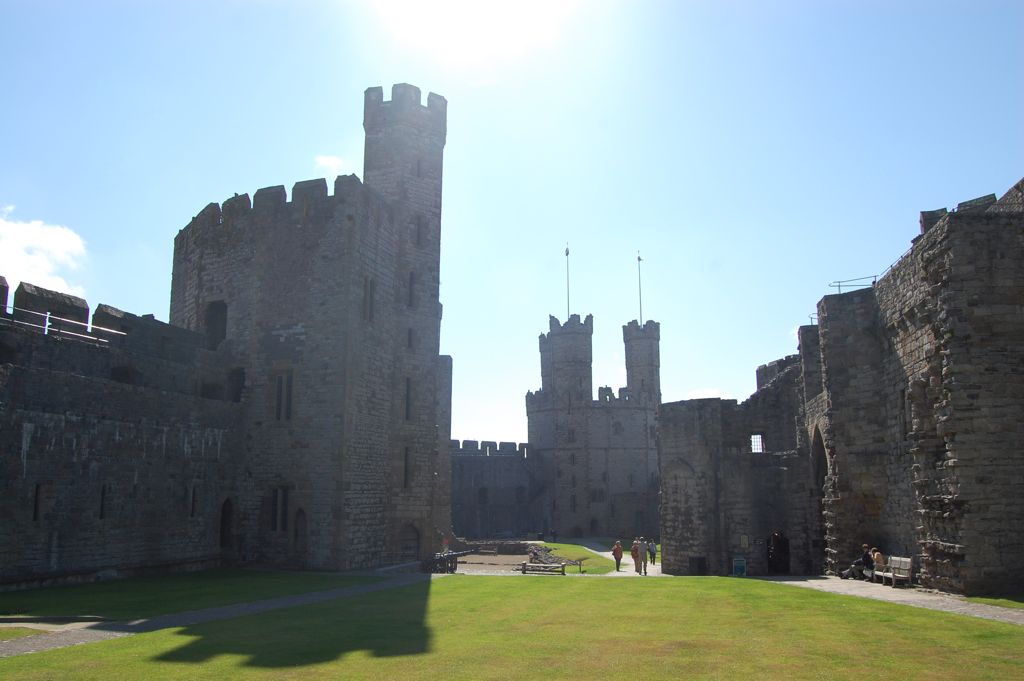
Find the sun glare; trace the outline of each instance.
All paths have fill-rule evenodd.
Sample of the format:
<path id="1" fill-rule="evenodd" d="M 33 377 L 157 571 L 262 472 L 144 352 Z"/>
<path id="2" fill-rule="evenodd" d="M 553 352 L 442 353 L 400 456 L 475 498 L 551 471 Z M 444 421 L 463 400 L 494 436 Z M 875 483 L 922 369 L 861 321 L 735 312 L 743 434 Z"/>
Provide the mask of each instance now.
<path id="1" fill-rule="evenodd" d="M 538 50 L 556 43 L 568 21 L 579 4 L 578 0 L 520 0 L 516 2 L 489 2 L 485 0 L 438 0 L 434 2 L 411 0 L 380 0 L 374 3 L 385 31 L 390 33 L 399 44 L 416 54 L 431 57 L 449 66 L 492 66 L 519 60 Z"/>

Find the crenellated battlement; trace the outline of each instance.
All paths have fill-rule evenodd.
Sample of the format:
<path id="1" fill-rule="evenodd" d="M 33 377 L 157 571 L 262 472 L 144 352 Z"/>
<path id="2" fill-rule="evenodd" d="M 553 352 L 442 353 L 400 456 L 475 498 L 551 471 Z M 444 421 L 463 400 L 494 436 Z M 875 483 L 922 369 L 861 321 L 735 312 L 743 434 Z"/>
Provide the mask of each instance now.
<path id="1" fill-rule="evenodd" d="M 452 456 L 476 456 L 493 457 L 497 456 L 508 457 L 514 456 L 527 457 L 528 443 L 503 442 L 467 440 L 460 441 L 453 439 L 450 443 L 450 452 Z"/>
<path id="2" fill-rule="evenodd" d="M 541 338 L 556 334 L 565 333 L 573 333 L 593 335 L 593 316 L 589 313 L 582 322 L 579 314 L 572 314 L 563 325 L 559 319 L 552 315 L 549 316 L 549 334 L 541 334 Z"/>
<path id="3" fill-rule="evenodd" d="M 258 219 L 262 217 L 272 218 L 289 206 L 299 207 L 306 211 L 332 207 L 350 200 L 363 190 L 363 184 L 355 174 L 337 177 L 334 183 L 333 194 L 329 193 L 326 178 L 320 178 L 296 182 L 293 186 L 290 202 L 284 184 L 257 189 L 251 200 L 248 194 L 236 194 L 220 203 L 212 202 L 206 205 L 179 234 L 196 229 L 201 230 L 230 225 L 246 217 Z"/>
<path id="4" fill-rule="evenodd" d="M 447 100 L 443 96 L 433 93 L 428 94 L 426 107 L 421 104 L 421 92 L 419 88 L 409 84 L 402 83 L 392 85 L 391 101 L 384 101 L 383 88 L 379 86 L 368 88 L 364 95 L 364 130 L 369 134 L 379 132 L 398 123 L 416 127 L 426 132 L 438 135 L 444 140 L 446 133 Z"/>
<path id="5" fill-rule="evenodd" d="M 641 326 L 637 320 L 633 320 L 623 326 L 623 340 L 627 341 L 641 338 L 660 341 L 660 324 L 653 320 L 648 320 Z"/>

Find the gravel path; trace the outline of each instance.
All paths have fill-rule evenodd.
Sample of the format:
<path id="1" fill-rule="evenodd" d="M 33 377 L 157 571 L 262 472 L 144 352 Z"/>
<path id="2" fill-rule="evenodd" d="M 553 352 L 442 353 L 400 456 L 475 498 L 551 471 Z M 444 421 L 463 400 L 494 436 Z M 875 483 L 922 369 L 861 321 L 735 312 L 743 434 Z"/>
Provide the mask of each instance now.
<path id="1" fill-rule="evenodd" d="M 857 580 L 844 580 L 834 576 L 795 577 L 790 575 L 780 577 L 764 577 L 759 579 L 800 587 L 859 597 L 872 599 L 993 620 L 1024 626 L 1024 609 L 1009 608 L 970 602 L 963 597 L 919 588 L 894 587 Z"/>

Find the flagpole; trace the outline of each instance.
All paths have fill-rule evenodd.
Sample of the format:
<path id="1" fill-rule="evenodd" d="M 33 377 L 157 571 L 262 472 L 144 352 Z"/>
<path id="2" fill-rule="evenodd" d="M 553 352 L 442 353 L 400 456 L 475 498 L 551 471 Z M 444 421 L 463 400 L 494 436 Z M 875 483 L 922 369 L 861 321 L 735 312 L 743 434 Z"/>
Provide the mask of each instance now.
<path id="1" fill-rule="evenodd" d="M 641 270 L 641 258 L 639 250 L 637 254 L 638 286 L 639 310 L 640 317 L 639 322 L 640 326 L 643 327 L 644 321 L 642 310 L 642 293 Z"/>
<path id="2" fill-rule="evenodd" d="M 567 304 L 567 308 L 566 321 L 568 321 L 570 314 L 570 290 L 569 267 L 569 246 L 567 241 L 565 252 L 566 260 L 566 284 Z"/>

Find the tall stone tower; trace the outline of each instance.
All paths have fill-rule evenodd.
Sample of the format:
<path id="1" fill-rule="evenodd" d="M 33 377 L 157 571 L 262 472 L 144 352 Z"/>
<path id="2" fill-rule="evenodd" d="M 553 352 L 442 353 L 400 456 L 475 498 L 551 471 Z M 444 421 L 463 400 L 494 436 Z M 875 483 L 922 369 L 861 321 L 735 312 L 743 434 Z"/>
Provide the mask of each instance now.
<path id="1" fill-rule="evenodd" d="M 421 89 L 408 84 L 394 84 L 390 101 L 384 101 L 382 87 L 368 88 L 364 96 L 364 180 L 367 187 L 383 196 L 393 206 L 397 228 L 396 312 L 398 328 L 394 338 L 393 392 L 406 397 L 393 416 L 395 439 L 390 453 L 396 492 L 389 501 L 399 531 L 418 515 L 425 501 L 436 511 L 432 529 L 439 536 L 420 539 L 433 546 L 450 527 L 450 487 L 422 477 L 411 482 L 408 470 L 436 471 L 439 480 L 450 480 L 449 440 L 450 436 L 450 358 L 439 357 L 439 342 L 442 307 L 439 302 L 439 280 L 443 162 L 443 151 L 446 141 L 446 98 L 430 92 L 425 107 L 421 102 Z M 431 497 L 424 500 L 422 486 L 431 486 Z M 399 542 L 412 543 L 415 537 L 404 537 Z"/>
<path id="2" fill-rule="evenodd" d="M 661 404 L 660 384 L 660 324 L 650 319 L 642 326 L 634 320 L 623 326 L 623 336 L 627 377 L 627 387 L 631 398 Z"/>
<path id="3" fill-rule="evenodd" d="M 594 400 L 592 372 L 593 317 L 589 315 L 582 321 L 574 314 L 563 324 L 553 317 L 549 319 L 549 332 L 540 336 L 542 389 L 527 394 L 526 399 L 532 469 L 537 487 L 533 495 L 540 512 L 534 521 L 543 523 L 539 530 L 551 529 L 565 536 L 652 535 L 657 533 L 657 493 L 658 485 L 655 417 L 660 398 L 659 359 L 659 325 L 651 320 L 641 328 L 636 321 L 623 327 L 629 387 L 620 389 L 618 396 L 610 387 L 600 387 Z"/>
<path id="4" fill-rule="evenodd" d="M 555 317 L 549 317 L 549 333 L 540 335 L 539 344 L 541 359 L 542 391 L 550 395 L 551 405 L 562 408 L 588 404 L 593 397 L 592 380 L 592 352 L 593 318 L 589 314 L 581 324 L 579 315 L 571 315 L 563 326 Z"/>

